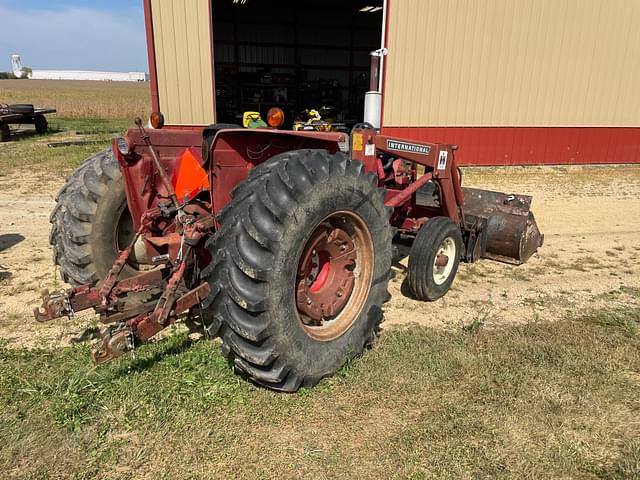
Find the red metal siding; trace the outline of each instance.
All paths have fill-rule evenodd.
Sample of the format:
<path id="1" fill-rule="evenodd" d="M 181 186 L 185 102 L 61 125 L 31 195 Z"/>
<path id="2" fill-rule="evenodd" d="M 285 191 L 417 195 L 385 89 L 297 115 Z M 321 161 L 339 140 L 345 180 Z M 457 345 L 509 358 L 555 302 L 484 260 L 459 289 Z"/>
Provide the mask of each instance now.
<path id="1" fill-rule="evenodd" d="M 457 144 L 459 149 L 455 156 L 459 164 L 485 166 L 499 165 L 572 164 L 589 164 L 640 163 L 640 127 L 383 127 L 382 133 L 386 135 L 428 142 Z"/>
<path id="2" fill-rule="evenodd" d="M 640 163 L 640 141 L 638 80 L 640 73 L 638 50 L 640 35 L 637 25 L 640 14 L 640 3 L 636 0 L 620 0 L 612 3 L 616 8 L 607 8 L 608 3 L 596 0 L 540 0 L 529 2 L 455 0 L 387 0 L 386 46 L 389 50 L 383 77 L 383 133 L 420 141 L 451 143 L 460 146 L 456 158 L 463 165 L 507 165 Z M 459 32 L 446 37 L 443 32 Z"/>

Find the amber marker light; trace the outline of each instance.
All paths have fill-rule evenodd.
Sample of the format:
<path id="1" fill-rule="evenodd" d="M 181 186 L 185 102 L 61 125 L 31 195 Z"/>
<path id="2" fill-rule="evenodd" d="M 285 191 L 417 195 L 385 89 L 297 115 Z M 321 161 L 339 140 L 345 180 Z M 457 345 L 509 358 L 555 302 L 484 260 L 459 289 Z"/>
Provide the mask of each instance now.
<path id="1" fill-rule="evenodd" d="M 284 122 L 284 112 L 280 108 L 274 107 L 268 111 L 267 116 L 267 121 L 268 125 L 274 128 L 281 127 Z"/>
<path id="2" fill-rule="evenodd" d="M 153 112 L 150 116 L 150 122 L 151 126 L 155 129 L 161 129 L 164 125 L 164 117 L 162 113 L 160 112 Z"/>

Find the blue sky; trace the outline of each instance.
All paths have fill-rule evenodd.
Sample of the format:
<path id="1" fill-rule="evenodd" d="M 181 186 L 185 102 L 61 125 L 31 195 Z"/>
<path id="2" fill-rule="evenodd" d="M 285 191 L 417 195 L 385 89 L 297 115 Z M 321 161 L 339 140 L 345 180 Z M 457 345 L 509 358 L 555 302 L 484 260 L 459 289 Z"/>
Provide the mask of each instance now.
<path id="1" fill-rule="evenodd" d="M 95 0 L 91 1 L 69 0 L 0 0 L 0 71 L 11 71 L 10 54 L 17 53 L 21 55 L 23 65 L 36 69 L 75 69 L 121 71 L 148 71 L 142 0 Z"/>

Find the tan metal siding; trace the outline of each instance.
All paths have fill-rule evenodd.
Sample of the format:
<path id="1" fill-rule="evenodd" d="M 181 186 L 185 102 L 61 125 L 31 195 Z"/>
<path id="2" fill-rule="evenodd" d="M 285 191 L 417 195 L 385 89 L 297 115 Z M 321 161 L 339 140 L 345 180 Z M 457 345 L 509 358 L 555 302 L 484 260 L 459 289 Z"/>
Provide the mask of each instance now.
<path id="1" fill-rule="evenodd" d="M 388 50 L 383 122 L 385 126 L 640 126 L 640 0 L 389 0 Z"/>
<path id="2" fill-rule="evenodd" d="M 152 16 L 155 47 L 158 90 L 161 111 L 165 114 L 166 124 L 177 125 L 189 125 L 208 124 L 215 121 L 213 96 L 212 59 L 212 49 L 210 33 L 210 21 L 209 0 L 187 0 L 178 2 L 169 0 L 152 0 Z"/>

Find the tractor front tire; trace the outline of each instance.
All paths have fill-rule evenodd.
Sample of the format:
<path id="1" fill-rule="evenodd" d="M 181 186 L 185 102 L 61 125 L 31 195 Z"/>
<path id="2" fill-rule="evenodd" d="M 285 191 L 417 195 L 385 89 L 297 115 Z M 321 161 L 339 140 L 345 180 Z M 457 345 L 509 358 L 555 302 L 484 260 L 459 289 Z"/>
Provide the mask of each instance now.
<path id="1" fill-rule="evenodd" d="M 124 248 L 133 235 L 133 227 L 127 205 L 123 181 L 119 167 L 110 149 L 106 149 L 88 158 L 74 171 L 56 197 L 56 204 L 50 216 L 51 229 L 49 241 L 53 248 L 53 260 L 59 267 L 63 281 L 75 286 L 86 284 L 95 284 L 106 276 L 117 256 L 120 248 Z M 130 275 L 136 271 L 133 266 L 127 265 L 124 270 L 124 275 Z"/>
<path id="2" fill-rule="evenodd" d="M 413 243 L 409 256 L 407 279 L 408 285 L 418 299 L 425 301 L 434 301 L 445 295 L 452 285 L 457 272 L 462 251 L 462 236 L 459 226 L 447 217 L 440 216 L 429 219 L 420 229 Z"/>
<path id="3" fill-rule="evenodd" d="M 233 190 L 231 201 L 220 214 L 221 229 L 206 243 L 214 260 L 202 273 L 213 291 L 204 303 L 210 333 L 218 332 L 223 341 L 222 352 L 237 369 L 255 383 L 274 390 L 292 392 L 301 387 L 312 387 L 323 378 L 333 374 L 373 342 L 383 317 L 382 306 L 390 297 L 387 289 L 392 257 L 392 233 L 389 221 L 391 209 L 384 205 L 384 191 L 377 188 L 375 175 L 365 172 L 361 162 L 351 160 L 341 153 L 331 154 L 324 150 L 298 150 L 277 155 L 252 170 L 247 179 Z"/>

